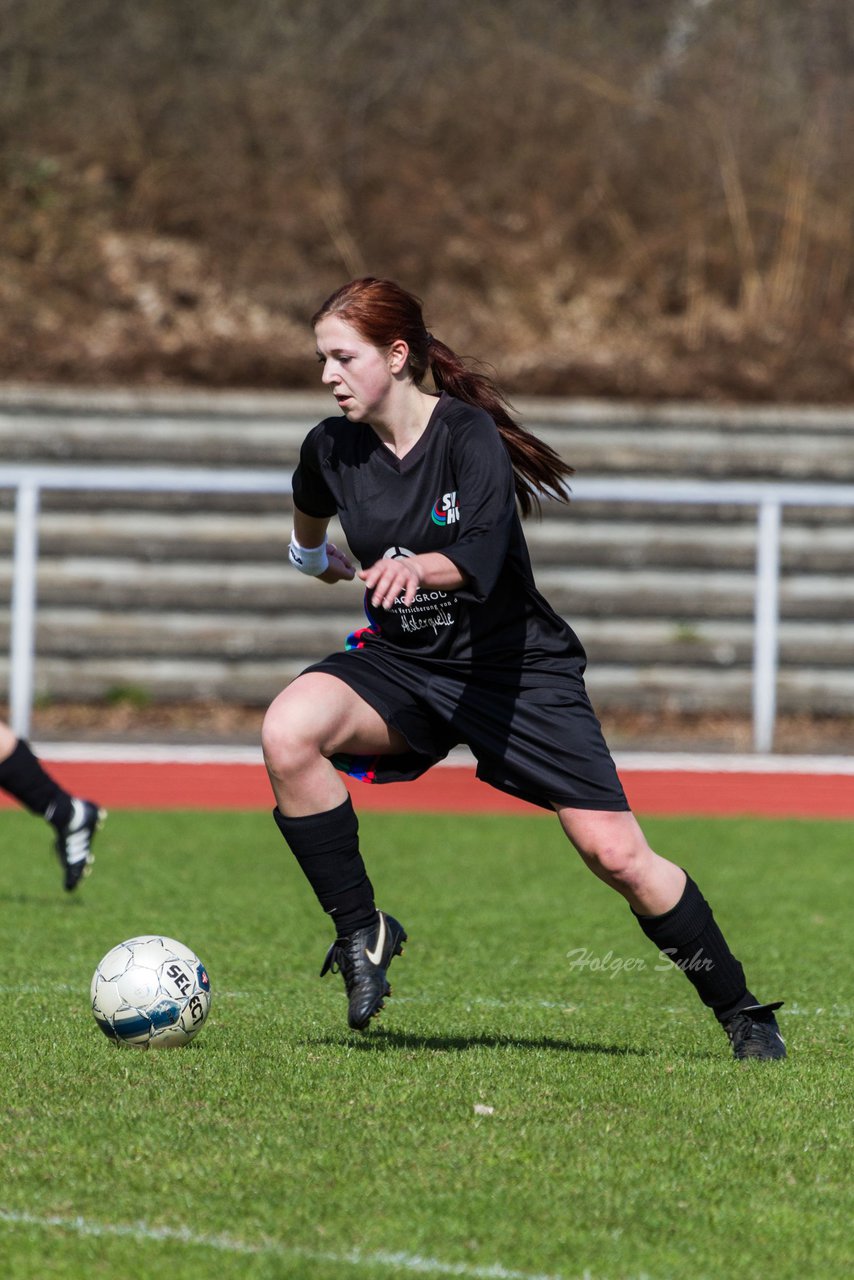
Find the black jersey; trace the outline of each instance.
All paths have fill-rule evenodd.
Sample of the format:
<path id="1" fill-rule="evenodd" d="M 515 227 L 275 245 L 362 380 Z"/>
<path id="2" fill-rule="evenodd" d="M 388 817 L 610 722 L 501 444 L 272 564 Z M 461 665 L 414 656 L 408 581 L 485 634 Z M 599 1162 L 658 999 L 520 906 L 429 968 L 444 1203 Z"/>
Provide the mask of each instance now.
<path id="1" fill-rule="evenodd" d="M 411 606 L 398 601 L 388 610 L 373 606 L 366 592 L 365 608 L 370 626 L 359 634 L 359 645 L 417 658 L 462 672 L 473 665 L 491 667 L 496 681 L 512 681 L 521 667 L 530 679 L 542 670 L 544 684 L 557 665 L 571 659 L 583 667 L 584 651 L 577 637 L 536 589 L 530 559 L 516 505 L 513 472 L 508 453 L 490 415 L 443 392 L 421 437 L 406 455 L 399 459 L 366 423 L 352 423 L 342 416 L 324 420 L 307 435 L 293 479 L 293 498 L 298 510 L 318 519 L 338 515 L 352 553 L 365 568 L 381 558 L 440 552 L 465 574 L 465 585 L 454 591 L 422 587 Z"/>

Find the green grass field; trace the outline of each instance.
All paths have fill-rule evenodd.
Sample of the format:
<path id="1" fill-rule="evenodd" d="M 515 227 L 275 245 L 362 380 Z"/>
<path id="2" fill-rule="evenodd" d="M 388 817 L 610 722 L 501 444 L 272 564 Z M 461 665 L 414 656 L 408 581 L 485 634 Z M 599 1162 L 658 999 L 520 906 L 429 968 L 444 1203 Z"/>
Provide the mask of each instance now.
<path id="1" fill-rule="evenodd" d="M 661 964 L 620 900 L 585 871 L 549 818 L 363 815 L 361 832 L 379 902 L 404 920 L 411 941 L 390 972 L 396 994 L 370 1033 L 348 1033 L 341 978 L 318 978 L 329 929 L 267 814 L 115 813 L 98 839 L 96 872 L 76 896 L 64 895 L 44 825 L 20 811 L 0 813 L 2 930 L 0 1272 L 5 1280 L 311 1278 L 388 1280 L 412 1275 L 494 1280 L 755 1275 L 838 1278 L 851 1267 L 851 967 L 854 872 L 850 823 L 658 819 L 644 824 L 656 848 L 691 868 L 761 997 L 788 1000 L 779 1020 L 791 1054 L 785 1064 L 734 1063 L 722 1033 L 679 973 Z M 97 1029 L 88 1007 L 89 977 L 102 954 L 122 939 L 146 931 L 176 936 L 200 953 L 211 975 L 215 999 L 207 1026 L 187 1049 L 147 1053 L 113 1046 Z"/>

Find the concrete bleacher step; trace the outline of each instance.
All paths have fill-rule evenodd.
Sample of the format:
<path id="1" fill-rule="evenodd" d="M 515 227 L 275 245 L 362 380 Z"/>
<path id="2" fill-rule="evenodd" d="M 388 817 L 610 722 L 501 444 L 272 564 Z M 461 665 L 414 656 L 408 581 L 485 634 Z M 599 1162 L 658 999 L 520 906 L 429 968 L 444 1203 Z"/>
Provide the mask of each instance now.
<path id="1" fill-rule="evenodd" d="M 103 554 L 124 555 L 143 561 L 208 561 L 215 563 L 244 560 L 285 564 L 291 524 L 290 509 L 258 513 L 115 511 L 78 511 L 45 511 L 40 517 L 39 544 L 42 561 Z M 721 524 L 715 520 L 685 526 L 652 518 L 613 520 L 589 519 L 579 503 L 570 526 L 548 513 L 544 519 L 528 522 L 526 536 L 533 560 L 539 567 L 573 563 L 627 568 L 668 566 L 745 568 L 752 571 L 756 560 L 756 519 L 750 511 L 737 523 Z M 783 527 L 781 545 L 783 571 L 834 572 L 849 574 L 852 561 L 852 535 L 849 527 L 816 527 L 793 515 Z M 11 553 L 14 533 L 14 513 L 0 511 L 0 554 Z M 341 529 L 333 525 L 329 537 L 343 543 Z"/>
<path id="2" fill-rule="evenodd" d="M 662 522 L 656 511 L 656 518 L 611 520 L 591 519 L 578 503 L 569 527 L 566 522 L 552 519 L 527 524 L 526 535 L 532 558 L 538 565 L 547 566 L 579 560 L 585 564 L 630 568 L 642 567 L 745 568 L 752 572 L 756 561 L 756 520 L 752 509 L 743 514 L 739 523 L 722 524 L 714 519 L 684 525 L 680 522 Z M 852 556 L 851 528 L 813 527 L 792 515 L 783 526 L 781 541 L 782 571 L 850 572 Z"/>
<path id="3" fill-rule="evenodd" d="M 623 569 L 585 568 L 564 569 L 547 568 L 537 574 L 537 583 L 557 611 L 572 617 L 580 612 L 612 617 L 615 611 L 626 618 L 663 615 L 677 619 L 752 616 L 754 605 L 754 582 L 751 574 L 734 571 L 711 569 L 702 573 L 692 569 L 633 570 L 630 585 Z M 854 578 L 831 575 L 798 574 L 784 576 L 780 588 L 780 609 L 785 616 L 802 618 L 849 619 L 854 615 Z"/>
<path id="4" fill-rule="evenodd" d="M 751 673 L 745 670 L 720 671 L 707 678 L 686 668 L 672 669 L 664 663 L 648 666 L 624 666 L 620 665 L 592 667 L 586 681 L 595 704 L 603 709 L 617 708 L 635 711 L 721 712 L 729 714 L 745 714 L 751 706 Z M 812 714 L 833 716 L 840 715 L 840 708 L 854 706 L 854 674 L 851 670 L 785 669 L 780 670 L 777 686 L 777 708 L 782 713 L 803 713 L 806 709 Z"/>
<path id="5" fill-rule="evenodd" d="M 278 611 L 269 614 L 174 610 L 106 610 L 44 606 L 38 610 L 37 641 L 39 654 L 67 658 L 78 656 L 124 658 L 130 663 L 151 657 L 173 657 L 190 665 L 196 658 L 221 657 L 229 661 L 247 657 L 303 657 L 321 649 L 341 648 L 348 634 L 365 623 L 357 608 L 340 614 L 328 613 L 319 616 L 293 611 Z M 9 631 L 9 611 L 0 609 L 0 653 L 5 649 Z"/>
<path id="6" fill-rule="evenodd" d="M 171 658 L 148 658 L 142 666 L 140 660 L 44 657 L 40 663 L 40 678 L 53 700 L 97 700 L 119 696 L 142 696 L 157 701 L 213 698 L 264 705 L 317 655 L 312 653 L 299 658 L 234 660 L 199 657 L 188 663 Z M 656 664 L 598 664 L 592 668 L 586 681 L 596 704 L 603 709 L 724 712 L 744 714 L 750 705 L 751 675 L 747 668 L 707 672 Z M 799 712 L 807 706 L 816 714 L 839 715 L 840 704 L 850 706 L 854 697 L 854 672 L 815 669 L 809 671 L 781 670 L 778 686 L 778 704 L 780 711 Z M 8 680 L 8 661 L 0 660 L 0 679 Z"/>
<path id="7" fill-rule="evenodd" d="M 222 657 L 230 661 L 249 657 L 304 658 L 341 647 L 348 634 L 365 623 L 356 607 L 346 612 L 315 615 L 291 611 L 270 614 L 203 611 L 145 610 L 122 611 L 42 606 L 38 614 L 37 643 L 39 654 L 65 658 L 77 656 L 123 658 L 130 663 L 153 657 L 171 657 L 191 664 L 197 658 Z M 753 623 L 746 620 L 704 618 L 695 622 L 642 618 L 632 620 L 577 616 L 572 620 L 592 663 L 664 663 L 676 666 L 719 669 L 750 666 L 753 655 Z M 812 666 L 848 669 L 854 646 L 854 622 L 784 621 L 780 629 L 780 654 L 783 664 L 796 665 L 807 652 Z M 9 636 L 9 610 L 0 608 L 0 652 L 7 647 Z"/>
<path id="8" fill-rule="evenodd" d="M 154 698 L 213 697 L 263 703 L 308 662 L 341 644 L 347 632 L 363 624 L 360 586 L 327 588 L 288 571 L 290 500 L 282 495 L 107 493 L 44 491 L 41 506 L 36 683 L 39 695 L 57 698 L 103 697 L 117 687 L 137 688 Z M 538 583 L 558 611 L 577 627 L 591 658 L 589 685 L 603 707 L 741 710 L 749 709 L 757 510 L 723 502 L 710 507 L 577 498 L 570 504 L 546 503 L 542 519 L 528 521 L 527 534 Z M 21 463 L 145 466 L 185 467 L 291 469 L 306 431 L 332 408 L 328 396 L 55 391 L 0 388 L 0 458 Z M 769 407 L 734 411 L 710 406 L 654 406 L 553 401 L 518 404 L 523 420 L 578 468 L 579 478 L 616 476 L 852 482 L 854 478 L 854 415 L 841 411 Z M 782 549 L 779 705 L 790 710 L 854 711 L 850 674 L 854 649 L 854 509 L 811 507 L 785 510 Z M 14 515 L 12 492 L 0 489 L 0 672 L 6 679 Z"/>
<path id="9" fill-rule="evenodd" d="M 219 466 L 294 465 L 305 432 L 321 418 L 335 412 L 330 396 L 323 394 L 94 393 L 0 388 L 0 455 L 10 461 L 148 462 Z M 556 447 L 582 474 L 635 474 L 847 480 L 854 474 L 854 440 L 850 416 L 846 410 L 770 407 L 732 409 L 698 405 L 659 405 L 652 407 L 594 401 L 522 401 L 515 405 L 523 423 Z"/>
<path id="10" fill-rule="evenodd" d="M 38 592 L 41 605 L 76 607 L 82 602 L 112 610 L 136 608 L 202 610 L 254 610 L 282 615 L 283 611 L 317 613 L 342 609 L 342 594 L 350 591 L 354 612 L 359 608 L 360 588 L 355 582 L 328 588 L 288 571 L 286 565 L 251 561 L 218 563 L 176 562 L 164 564 L 126 558 L 88 557 L 47 558 L 40 564 Z M 662 615 L 681 621 L 712 617 L 751 617 L 755 590 L 751 573 L 732 570 L 708 570 L 700 574 L 693 568 L 635 569 L 628 583 L 623 568 L 590 567 L 547 567 L 537 572 L 537 583 L 556 610 L 571 619 L 581 614 L 629 618 Z M 780 583 L 781 610 L 786 617 L 844 620 L 854 617 L 854 576 L 824 574 L 787 574 Z M 9 594 L 11 577 L 9 565 L 0 565 L 0 591 Z"/>

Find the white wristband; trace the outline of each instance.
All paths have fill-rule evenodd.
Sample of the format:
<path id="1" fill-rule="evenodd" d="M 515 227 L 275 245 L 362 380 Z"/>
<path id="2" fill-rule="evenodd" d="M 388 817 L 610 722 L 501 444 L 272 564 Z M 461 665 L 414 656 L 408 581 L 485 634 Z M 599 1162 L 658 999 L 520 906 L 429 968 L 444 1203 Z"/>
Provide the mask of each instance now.
<path id="1" fill-rule="evenodd" d="M 292 532 L 289 549 L 289 561 L 301 573 L 311 576 L 319 576 L 328 568 L 327 541 L 325 537 L 322 544 L 313 548 L 305 548 L 300 545 Z"/>

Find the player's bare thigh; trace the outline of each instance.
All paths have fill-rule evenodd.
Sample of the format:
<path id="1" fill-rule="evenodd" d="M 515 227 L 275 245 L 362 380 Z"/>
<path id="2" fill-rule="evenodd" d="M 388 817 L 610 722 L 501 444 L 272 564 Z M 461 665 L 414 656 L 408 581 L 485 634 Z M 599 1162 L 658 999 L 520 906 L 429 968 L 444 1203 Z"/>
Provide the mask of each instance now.
<path id="1" fill-rule="evenodd" d="M 5 760 L 13 751 L 17 743 L 17 738 L 8 725 L 4 722 L 0 721 L 0 761 Z"/>
<path id="2" fill-rule="evenodd" d="M 297 678 L 273 701 L 266 715 L 262 732 L 262 743 L 268 764 L 279 765 L 315 753 L 328 757 L 338 752 L 358 754 L 397 754 L 408 749 L 403 736 L 388 726 L 378 712 L 344 682 L 335 676 L 321 672 L 309 672 Z"/>

